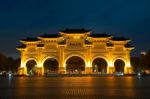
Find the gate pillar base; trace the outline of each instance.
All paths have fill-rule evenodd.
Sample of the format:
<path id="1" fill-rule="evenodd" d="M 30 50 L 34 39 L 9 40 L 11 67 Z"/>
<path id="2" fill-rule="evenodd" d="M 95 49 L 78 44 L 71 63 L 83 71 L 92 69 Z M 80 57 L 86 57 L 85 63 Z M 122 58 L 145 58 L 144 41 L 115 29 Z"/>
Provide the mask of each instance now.
<path id="1" fill-rule="evenodd" d="M 85 69 L 86 73 L 87 74 L 92 74 L 92 67 L 86 67 L 86 71 Z"/>
<path id="2" fill-rule="evenodd" d="M 65 67 L 59 67 L 59 74 L 65 74 L 66 72 Z"/>
<path id="3" fill-rule="evenodd" d="M 21 75 L 26 75 L 27 73 L 26 68 L 24 67 L 20 67 L 18 71 L 18 74 Z"/>
<path id="4" fill-rule="evenodd" d="M 113 74 L 115 72 L 115 68 L 113 67 L 107 67 L 107 74 Z"/>
<path id="5" fill-rule="evenodd" d="M 44 75 L 43 68 L 41 67 L 37 67 L 36 70 L 36 75 L 39 76 Z"/>
<path id="6" fill-rule="evenodd" d="M 133 72 L 133 68 L 131 67 L 125 67 L 124 69 L 124 73 L 127 74 L 132 74 Z"/>

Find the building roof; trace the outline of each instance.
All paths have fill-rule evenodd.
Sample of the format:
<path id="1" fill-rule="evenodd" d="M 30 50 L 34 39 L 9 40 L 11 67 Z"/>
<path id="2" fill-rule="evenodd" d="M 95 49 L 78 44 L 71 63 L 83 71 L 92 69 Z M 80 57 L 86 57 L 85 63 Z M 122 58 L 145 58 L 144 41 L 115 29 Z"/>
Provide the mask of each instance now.
<path id="1" fill-rule="evenodd" d="M 91 31 L 89 30 L 87 30 L 83 28 L 81 29 L 66 29 L 61 31 L 61 32 L 66 33 L 86 33 Z"/>
<path id="2" fill-rule="evenodd" d="M 129 40 L 129 39 L 122 37 L 114 37 L 110 40 L 119 41 L 124 41 Z"/>
<path id="3" fill-rule="evenodd" d="M 108 35 L 104 33 L 102 34 L 91 34 L 90 37 L 98 38 L 101 37 L 102 38 L 107 37 L 111 37 L 111 35 Z"/>
<path id="4" fill-rule="evenodd" d="M 130 48 L 135 47 L 129 44 L 125 44 L 126 49 L 127 48 Z"/>
<path id="5" fill-rule="evenodd" d="M 38 41 L 39 39 L 38 38 L 28 37 L 24 39 L 21 40 L 24 41 Z"/>
<path id="6" fill-rule="evenodd" d="M 61 36 L 58 34 L 43 34 L 45 35 L 41 35 L 38 37 L 49 38 L 56 38 Z"/>
<path id="7" fill-rule="evenodd" d="M 18 48 L 26 48 L 26 45 L 23 44 L 17 47 Z"/>

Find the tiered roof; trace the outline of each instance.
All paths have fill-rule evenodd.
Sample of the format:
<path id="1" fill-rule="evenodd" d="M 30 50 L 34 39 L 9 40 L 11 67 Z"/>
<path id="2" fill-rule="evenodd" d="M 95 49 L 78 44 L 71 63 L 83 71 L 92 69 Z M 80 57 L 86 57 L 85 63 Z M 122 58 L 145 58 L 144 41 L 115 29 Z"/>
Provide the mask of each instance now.
<path id="1" fill-rule="evenodd" d="M 21 40 L 24 41 L 39 41 L 39 39 L 38 38 L 28 37 L 24 39 Z"/>
<path id="2" fill-rule="evenodd" d="M 129 40 L 129 39 L 122 37 L 114 37 L 110 40 L 119 41 L 125 41 Z"/>
<path id="3" fill-rule="evenodd" d="M 89 33 L 89 37 L 98 38 L 108 38 L 113 41 L 127 41 L 127 42 L 131 40 L 123 37 L 114 37 L 111 35 L 109 35 L 105 33 L 100 34 L 96 34 L 92 33 L 90 35 L 90 30 L 88 30 L 81 28 L 83 29 L 66 29 L 61 31 L 60 34 L 47 34 L 41 35 L 36 38 L 28 37 L 26 39 L 20 40 L 23 41 L 24 44 L 22 46 L 16 47 L 19 48 L 24 48 L 27 46 L 25 44 L 26 42 L 31 43 L 29 42 L 33 43 L 32 42 L 34 43 L 34 40 L 36 43 L 36 41 L 40 41 L 41 38 L 47 38 L 45 39 L 50 38 L 55 38 L 62 37 L 61 33 L 78 33 L 76 34 L 83 33 Z M 37 43 L 37 47 L 44 47 L 44 44 L 41 44 L 40 42 L 38 43 Z M 85 44 L 92 44 L 92 42 L 85 39 Z M 65 40 L 57 43 L 61 45 L 62 44 L 66 44 L 66 41 Z M 132 46 L 128 44 L 127 44 L 124 46 L 128 48 L 132 47 L 134 46 Z M 107 46 L 113 46 L 113 44 L 112 43 L 108 43 Z"/>
<path id="4" fill-rule="evenodd" d="M 105 37 L 103 38 L 107 37 L 111 37 L 111 35 L 108 35 L 104 33 L 102 34 L 91 34 L 90 37 L 98 38 L 102 38 Z"/>
<path id="5" fill-rule="evenodd" d="M 81 29 L 66 29 L 61 31 L 61 32 L 66 33 L 86 33 L 91 31 L 89 30 L 87 30 L 83 28 Z"/>
<path id="6" fill-rule="evenodd" d="M 56 38 L 61 36 L 58 34 L 45 34 L 38 37 L 47 38 Z"/>

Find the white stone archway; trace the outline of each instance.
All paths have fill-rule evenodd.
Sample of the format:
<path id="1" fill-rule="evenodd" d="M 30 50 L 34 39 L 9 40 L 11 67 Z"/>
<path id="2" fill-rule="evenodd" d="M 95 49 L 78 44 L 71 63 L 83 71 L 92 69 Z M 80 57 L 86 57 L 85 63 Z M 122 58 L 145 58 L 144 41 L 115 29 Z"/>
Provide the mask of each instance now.
<path id="1" fill-rule="evenodd" d="M 126 73 L 127 61 L 124 57 L 115 57 L 113 61 L 114 67 L 115 69 L 115 73 L 116 71 L 115 62 L 118 60 L 120 60 L 125 63 L 124 64 L 123 72 Z"/>
<path id="2" fill-rule="evenodd" d="M 87 65 L 86 57 L 85 59 L 82 55 L 78 54 L 71 54 L 67 56 L 64 60 L 64 66 L 66 66 L 66 63 L 68 59 L 74 56 L 80 57 L 82 60 L 83 58 L 83 60 L 85 63 L 85 68 Z"/>
<path id="3" fill-rule="evenodd" d="M 85 70 L 86 72 L 87 62 L 85 59 L 87 58 L 83 58 L 85 57 L 79 54 L 71 54 L 67 56 L 64 60 L 64 66 L 65 68 L 64 68 L 66 72 L 66 66 L 67 66 L 66 63 L 70 58 L 74 57 L 78 57 L 82 59 L 85 65 L 84 69 L 85 67 Z"/>
<path id="4" fill-rule="evenodd" d="M 109 66 L 109 61 L 107 57 L 105 56 L 99 55 L 97 55 L 93 57 L 91 61 L 92 64 L 93 62 L 96 58 L 100 58 L 104 59 L 107 63 Z"/>
<path id="5" fill-rule="evenodd" d="M 97 55 L 93 57 L 91 61 L 92 68 L 93 70 L 93 64 L 94 60 L 99 58 L 104 60 L 107 64 L 105 73 L 107 73 L 109 68 L 109 61 L 107 57 L 102 55 Z"/>
<path id="6" fill-rule="evenodd" d="M 40 65 L 41 65 L 42 68 L 44 63 L 47 59 L 52 59 L 50 58 L 56 59 L 59 65 L 60 68 L 60 65 L 58 57 L 54 56 L 47 56 L 43 58 Z"/>
<path id="7" fill-rule="evenodd" d="M 27 58 L 24 63 L 24 66 L 26 66 L 27 62 L 33 60 L 36 62 L 36 63 L 38 67 L 38 60 L 35 58 Z"/>
<path id="8" fill-rule="evenodd" d="M 36 68 L 38 67 L 38 62 L 36 58 L 29 58 L 27 59 L 26 59 L 25 63 L 24 61 L 25 74 L 28 74 L 28 70 L 27 63 L 30 61 L 35 61 L 34 71 L 36 72 Z"/>
<path id="9" fill-rule="evenodd" d="M 120 59 L 120 60 L 124 61 L 126 67 L 127 63 L 127 61 L 124 57 L 118 56 L 120 57 L 115 57 L 113 60 L 113 64 L 114 64 L 116 60 Z"/>

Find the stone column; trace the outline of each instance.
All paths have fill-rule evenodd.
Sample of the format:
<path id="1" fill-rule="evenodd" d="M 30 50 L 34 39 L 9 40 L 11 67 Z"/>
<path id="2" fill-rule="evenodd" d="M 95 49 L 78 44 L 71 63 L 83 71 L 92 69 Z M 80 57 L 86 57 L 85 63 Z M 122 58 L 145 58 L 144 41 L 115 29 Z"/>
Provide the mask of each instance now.
<path id="1" fill-rule="evenodd" d="M 21 63 L 18 71 L 19 75 L 27 75 L 27 69 L 25 61 L 25 58 L 24 60 L 22 53 L 21 55 Z"/>
<path id="2" fill-rule="evenodd" d="M 59 67 L 59 74 L 65 74 L 66 72 L 65 67 Z"/>
<path id="3" fill-rule="evenodd" d="M 92 74 L 92 67 L 86 67 L 85 72 L 86 70 L 86 74 Z"/>
<path id="4" fill-rule="evenodd" d="M 60 48 L 59 63 L 59 71 L 57 71 L 61 74 L 65 74 L 66 73 L 66 69 L 64 65 L 64 47 L 62 45 Z"/>
<path id="5" fill-rule="evenodd" d="M 44 75 L 44 71 L 42 67 L 37 67 L 36 70 L 37 75 L 39 76 Z"/>
<path id="6" fill-rule="evenodd" d="M 20 67 L 18 71 L 19 75 L 26 75 L 27 73 L 27 68 L 25 67 Z"/>
<path id="7" fill-rule="evenodd" d="M 127 52 L 127 57 L 126 58 L 127 60 L 125 64 L 127 65 L 124 67 L 124 73 L 127 74 L 132 74 L 133 72 L 133 67 L 131 65 L 130 55 L 130 51 Z"/>
<path id="8" fill-rule="evenodd" d="M 132 74 L 133 73 L 133 69 L 134 68 L 130 67 L 125 66 L 124 69 L 124 73 L 127 74 Z"/>
<path id="9" fill-rule="evenodd" d="M 87 63 L 86 65 L 87 65 L 85 69 L 85 73 L 88 74 L 92 74 L 93 73 L 92 68 L 92 59 L 91 55 L 92 57 L 91 52 L 91 46 L 87 46 L 87 53 L 85 59 Z"/>
<path id="10" fill-rule="evenodd" d="M 108 66 L 107 69 L 107 74 L 113 74 L 115 71 L 114 65 L 113 67 Z"/>
<path id="11" fill-rule="evenodd" d="M 27 75 L 27 69 L 25 61 L 26 61 L 24 57 L 25 57 L 23 52 L 21 50 L 21 62 L 18 72 L 19 75 Z"/>

